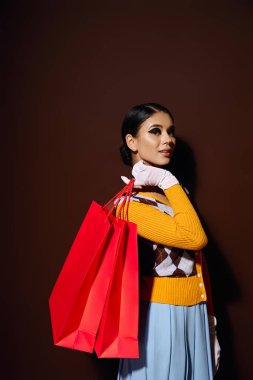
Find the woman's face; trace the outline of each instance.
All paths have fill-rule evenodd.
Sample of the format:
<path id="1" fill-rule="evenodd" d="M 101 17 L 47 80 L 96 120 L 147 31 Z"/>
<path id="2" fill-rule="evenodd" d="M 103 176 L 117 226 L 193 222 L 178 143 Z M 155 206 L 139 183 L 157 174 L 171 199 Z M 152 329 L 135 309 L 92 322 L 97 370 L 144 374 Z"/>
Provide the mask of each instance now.
<path id="1" fill-rule="evenodd" d="M 134 138 L 131 134 L 126 135 L 126 141 L 129 147 L 132 151 L 133 165 L 140 160 L 144 160 L 147 163 L 154 166 L 166 166 L 171 160 L 176 141 L 175 134 L 175 128 L 172 119 L 167 113 L 161 112 L 157 112 L 142 123 L 136 136 Z"/>

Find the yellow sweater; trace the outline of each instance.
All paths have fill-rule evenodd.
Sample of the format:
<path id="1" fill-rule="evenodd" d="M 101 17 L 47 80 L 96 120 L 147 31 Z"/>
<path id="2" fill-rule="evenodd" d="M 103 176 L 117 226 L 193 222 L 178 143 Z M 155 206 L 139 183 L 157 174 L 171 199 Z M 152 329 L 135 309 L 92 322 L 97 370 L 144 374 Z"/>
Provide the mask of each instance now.
<path id="1" fill-rule="evenodd" d="M 128 220 L 137 224 L 137 229 L 138 235 L 155 243 L 190 250 L 195 251 L 196 275 L 187 277 L 164 277 L 142 276 L 140 284 L 140 298 L 154 302 L 165 303 L 177 305 L 193 305 L 207 300 L 206 290 L 203 278 L 202 267 L 202 254 L 201 250 L 207 243 L 207 238 L 199 219 L 188 197 L 179 184 L 163 190 L 169 202 L 165 202 L 151 193 L 138 192 L 138 194 L 150 197 L 173 208 L 174 216 L 170 216 L 149 205 L 137 202 L 130 202 L 128 213 Z"/>

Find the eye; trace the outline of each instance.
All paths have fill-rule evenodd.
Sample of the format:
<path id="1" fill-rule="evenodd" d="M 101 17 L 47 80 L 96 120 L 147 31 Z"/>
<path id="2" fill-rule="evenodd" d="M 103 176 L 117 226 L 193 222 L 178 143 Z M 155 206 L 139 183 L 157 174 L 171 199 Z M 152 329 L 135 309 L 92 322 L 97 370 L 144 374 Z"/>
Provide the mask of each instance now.
<path id="1" fill-rule="evenodd" d="M 161 133 L 161 132 L 160 128 L 154 127 L 156 128 L 151 128 L 153 129 L 149 130 L 149 134 L 150 133 L 157 135 L 160 135 Z"/>
<path id="2" fill-rule="evenodd" d="M 167 130 L 167 133 L 172 137 L 176 136 L 175 135 L 175 127 L 173 126 Z"/>

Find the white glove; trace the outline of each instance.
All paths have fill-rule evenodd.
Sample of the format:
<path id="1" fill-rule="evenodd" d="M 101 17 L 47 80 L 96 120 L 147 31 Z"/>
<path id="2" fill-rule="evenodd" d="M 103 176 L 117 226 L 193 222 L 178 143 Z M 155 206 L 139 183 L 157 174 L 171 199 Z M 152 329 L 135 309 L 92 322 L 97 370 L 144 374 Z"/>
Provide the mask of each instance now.
<path id="1" fill-rule="evenodd" d="M 217 323 L 215 316 L 208 315 L 209 326 L 210 338 L 211 349 L 213 366 L 213 375 L 215 376 L 216 372 L 217 373 L 219 366 L 221 349 L 218 341 L 216 329 Z"/>
<path id="2" fill-rule="evenodd" d="M 167 170 L 148 165 L 143 162 L 143 159 L 134 165 L 132 170 L 132 174 L 135 178 L 134 187 L 138 186 L 157 186 L 164 190 L 174 185 L 179 183 L 175 176 L 171 172 Z M 127 177 L 121 176 L 122 180 L 127 184 L 129 183 L 129 179 Z"/>

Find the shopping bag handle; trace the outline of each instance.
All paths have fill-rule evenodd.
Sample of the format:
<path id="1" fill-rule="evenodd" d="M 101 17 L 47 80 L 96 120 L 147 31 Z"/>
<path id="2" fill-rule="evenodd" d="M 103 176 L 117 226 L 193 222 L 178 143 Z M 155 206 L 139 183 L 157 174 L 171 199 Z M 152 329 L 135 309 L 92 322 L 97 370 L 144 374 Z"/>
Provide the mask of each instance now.
<path id="1" fill-rule="evenodd" d="M 125 195 L 123 200 L 121 204 L 118 212 L 119 218 L 123 210 L 123 219 L 127 220 L 128 218 L 128 211 L 130 200 L 132 193 L 132 191 L 134 183 L 134 178 L 132 181 L 131 179 L 128 185 L 128 188 Z M 118 206 L 118 203 L 117 204 Z"/>
<path id="2" fill-rule="evenodd" d="M 124 197 L 120 206 L 119 212 L 118 215 L 120 215 L 123 209 L 123 212 L 125 209 L 125 217 L 127 217 L 127 214 L 131 195 L 135 179 L 133 179 L 122 189 L 112 198 L 103 206 L 104 211 L 108 210 L 107 211 L 108 218 L 117 207 L 123 195 L 124 195 Z M 109 208 L 110 203 L 111 204 L 112 204 L 111 208 Z M 125 205 L 127 207 L 124 209 Z"/>

